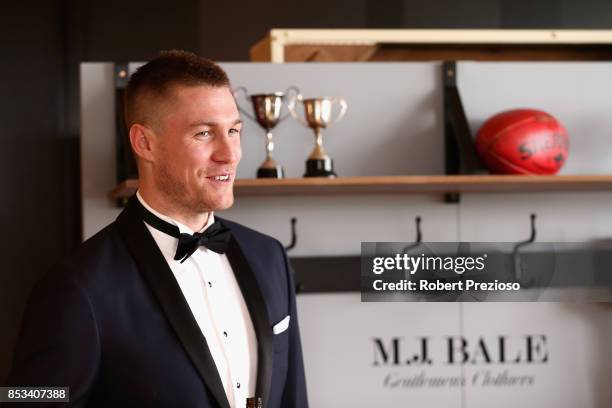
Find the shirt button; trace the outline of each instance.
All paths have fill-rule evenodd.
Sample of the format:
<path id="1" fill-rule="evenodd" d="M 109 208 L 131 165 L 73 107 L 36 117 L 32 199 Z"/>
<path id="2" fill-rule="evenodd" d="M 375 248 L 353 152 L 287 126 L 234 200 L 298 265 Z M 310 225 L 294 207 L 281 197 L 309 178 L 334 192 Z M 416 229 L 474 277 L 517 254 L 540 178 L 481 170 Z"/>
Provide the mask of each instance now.
<path id="1" fill-rule="evenodd" d="M 240 384 L 239 381 L 237 384 L 237 388 L 240 388 Z"/>
<path id="2" fill-rule="evenodd" d="M 209 287 L 212 287 L 212 283 L 210 282 L 208 282 Z"/>
<path id="3" fill-rule="evenodd" d="M 224 330 L 223 335 L 226 337 L 228 337 L 228 333 L 225 331 Z"/>

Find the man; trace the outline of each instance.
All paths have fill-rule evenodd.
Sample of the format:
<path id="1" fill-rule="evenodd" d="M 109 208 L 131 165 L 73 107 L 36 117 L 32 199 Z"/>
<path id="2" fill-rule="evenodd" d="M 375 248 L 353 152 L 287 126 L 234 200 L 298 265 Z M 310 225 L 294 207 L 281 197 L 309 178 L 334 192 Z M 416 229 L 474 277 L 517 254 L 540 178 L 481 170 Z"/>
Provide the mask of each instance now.
<path id="1" fill-rule="evenodd" d="M 114 222 L 83 244 L 74 256 L 51 273 L 36 286 L 27 307 L 9 384 L 15 386 L 70 386 L 70 406 L 245 407 L 247 397 L 261 397 L 264 407 L 307 407 L 307 399 L 293 283 L 286 254 L 279 241 L 232 222 L 215 217 L 213 212 L 233 205 L 233 182 L 241 155 L 240 138 L 241 122 L 225 71 L 212 62 L 183 51 L 169 51 L 146 64 L 132 76 L 126 90 L 125 111 L 131 145 L 138 162 L 139 190 Z"/>

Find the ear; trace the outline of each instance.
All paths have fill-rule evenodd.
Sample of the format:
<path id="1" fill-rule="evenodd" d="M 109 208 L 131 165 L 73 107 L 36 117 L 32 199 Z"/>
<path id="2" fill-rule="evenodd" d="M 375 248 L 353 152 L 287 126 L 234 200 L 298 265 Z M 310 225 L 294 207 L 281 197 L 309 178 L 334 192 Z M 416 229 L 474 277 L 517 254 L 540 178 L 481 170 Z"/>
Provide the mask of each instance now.
<path id="1" fill-rule="evenodd" d="M 135 122 L 129 129 L 129 137 L 132 148 L 135 154 L 141 159 L 147 162 L 154 162 L 154 144 L 152 131 L 146 127 Z"/>

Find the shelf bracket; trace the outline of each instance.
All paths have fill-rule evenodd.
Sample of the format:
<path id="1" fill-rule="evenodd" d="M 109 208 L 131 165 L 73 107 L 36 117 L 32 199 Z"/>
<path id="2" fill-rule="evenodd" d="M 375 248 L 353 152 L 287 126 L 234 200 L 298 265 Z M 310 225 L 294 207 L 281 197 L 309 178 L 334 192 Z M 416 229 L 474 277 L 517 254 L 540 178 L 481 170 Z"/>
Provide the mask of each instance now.
<path id="1" fill-rule="evenodd" d="M 487 172 L 477 154 L 458 88 L 457 79 L 458 70 L 456 61 L 444 61 L 442 65 L 443 100 L 444 133 L 445 137 L 445 171 L 446 175 L 465 174 L 481 174 Z M 458 203 L 460 199 L 460 192 L 446 192 L 445 197 L 445 203 Z"/>

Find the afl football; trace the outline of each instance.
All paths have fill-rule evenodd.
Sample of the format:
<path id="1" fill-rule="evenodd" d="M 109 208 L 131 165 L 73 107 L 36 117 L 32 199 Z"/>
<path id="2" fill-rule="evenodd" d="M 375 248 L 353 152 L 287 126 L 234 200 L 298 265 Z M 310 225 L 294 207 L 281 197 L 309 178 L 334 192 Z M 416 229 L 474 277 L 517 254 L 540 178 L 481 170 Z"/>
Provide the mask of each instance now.
<path id="1" fill-rule="evenodd" d="M 568 153 L 568 135 L 561 123 L 551 115 L 543 111 L 531 109 L 516 109 L 499 113 L 488 119 L 478 131 L 476 139 L 476 147 L 480 156 L 489 170 L 496 174 L 535 174 L 544 175 L 557 173 L 566 161 Z"/>

